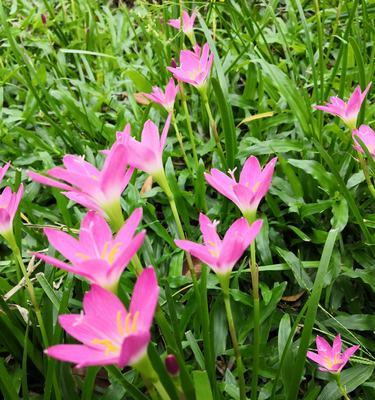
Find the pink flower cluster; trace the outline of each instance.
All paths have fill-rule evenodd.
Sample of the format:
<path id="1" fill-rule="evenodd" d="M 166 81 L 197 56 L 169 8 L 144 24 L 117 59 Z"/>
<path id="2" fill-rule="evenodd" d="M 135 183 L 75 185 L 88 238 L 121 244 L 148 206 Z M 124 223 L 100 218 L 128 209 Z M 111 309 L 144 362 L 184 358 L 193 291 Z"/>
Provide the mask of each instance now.
<path id="1" fill-rule="evenodd" d="M 366 146 L 371 156 L 375 159 L 375 132 L 369 125 L 361 125 L 357 130 L 357 121 L 359 112 L 367 94 L 371 87 L 372 83 L 371 81 L 362 93 L 361 89 L 358 85 L 350 97 L 347 103 L 338 97 L 336 96 L 330 98 L 330 103 L 323 106 L 321 105 L 315 106 L 316 109 L 321 110 L 338 117 L 352 130 L 352 135 L 354 143 L 354 149 L 363 154 L 364 152 L 362 144 Z M 359 138 L 362 143 L 357 142 Z"/>
<path id="2" fill-rule="evenodd" d="M 154 86 L 153 92 L 144 96 L 166 108 L 168 116 L 161 135 L 156 125 L 150 119 L 144 123 L 140 142 L 131 136 L 131 129 L 129 123 L 116 137 L 116 141 L 110 149 L 103 151 L 105 158 L 103 167 L 99 169 L 80 156 L 66 155 L 63 159 L 63 167 L 54 167 L 44 175 L 29 171 L 29 177 L 36 182 L 60 189 L 67 198 L 89 209 L 81 223 L 78 238 L 57 229 L 45 228 L 44 232 L 50 244 L 64 257 L 65 261 L 42 253 L 34 253 L 37 257 L 56 267 L 84 278 L 90 283 L 91 289 L 83 296 L 83 313 L 60 315 L 59 321 L 64 330 L 81 344 L 55 345 L 45 350 L 46 354 L 59 360 L 72 362 L 80 367 L 115 364 L 121 367 L 138 364 L 145 356 L 151 337 L 150 332 L 159 294 L 159 286 L 154 268 L 150 266 L 142 270 L 135 284 L 128 310 L 116 295 L 121 276 L 142 245 L 146 235 L 145 230 L 137 231 L 142 219 L 142 208 L 135 209 L 124 223 L 121 205 L 121 197 L 130 180 L 135 168 L 157 178 L 164 173 L 163 155 L 176 97 L 180 89 L 171 78 L 164 90 Z M 214 168 L 204 176 L 208 184 L 235 204 L 244 216 L 234 221 L 222 239 L 217 232 L 218 221 L 212 221 L 202 212 L 199 217 L 199 224 L 204 243 L 196 243 L 189 240 L 175 240 L 176 245 L 210 267 L 221 278 L 230 276 L 232 270 L 261 230 L 263 221 L 255 216 L 260 203 L 270 189 L 277 159 L 273 157 L 263 168 L 256 156 L 250 156 L 245 162 L 237 180 L 233 170 L 229 174 Z M 365 144 L 371 155 L 375 157 L 375 133 L 369 126 L 363 125 L 355 129 L 360 108 L 371 84 L 363 92 L 357 87 L 347 103 L 333 96 L 329 105 L 315 107 L 341 117 L 352 130 L 356 151 L 363 152 L 360 141 Z M 189 83 L 200 90 L 206 87 L 213 63 L 213 56 L 207 43 L 202 48 L 196 44 L 193 50 L 182 50 L 180 54 L 180 66 L 167 68 L 179 82 Z M 318 353 L 308 352 L 307 357 L 319 364 L 322 370 L 334 373 L 340 372 L 359 346 L 354 346 L 341 353 L 341 337 L 336 336 L 332 348 L 323 338 L 317 337 Z M 0 195 L 0 234 L 6 236 L 12 229 L 12 223 L 23 193 L 22 184 L 16 194 L 7 186 Z M 196 12 L 190 16 L 184 11 L 182 19 L 168 21 L 170 25 L 192 36 Z M 9 167 L 9 163 L 0 168 L 0 183 Z M 173 359 L 169 358 L 168 363 L 176 370 Z"/>

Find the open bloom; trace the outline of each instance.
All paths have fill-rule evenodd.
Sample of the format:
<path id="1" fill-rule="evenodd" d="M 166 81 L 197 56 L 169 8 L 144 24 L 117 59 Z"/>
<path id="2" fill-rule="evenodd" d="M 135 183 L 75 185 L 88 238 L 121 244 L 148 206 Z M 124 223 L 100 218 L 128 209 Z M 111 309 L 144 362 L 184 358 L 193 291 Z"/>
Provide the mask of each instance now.
<path id="1" fill-rule="evenodd" d="M 313 361 L 320 365 L 319 370 L 333 373 L 337 373 L 341 371 L 344 367 L 352 355 L 358 350 L 359 346 L 353 346 L 341 353 L 342 343 L 340 335 L 337 335 L 334 340 L 332 347 L 329 344 L 325 339 L 319 336 L 316 337 L 316 342 L 318 353 L 316 353 L 309 351 L 307 353 L 307 357 Z"/>
<path id="2" fill-rule="evenodd" d="M 180 81 L 192 84 L 199 89 L 205 86 L 208 77 L 210 73 L 213 60 L 213 55 L 210 51 L 208 43 L 206 43 L 202 49 L 197 45 L 194 46 L 194 51 L 186 50 L 182 50 L 180 54 L 180 66 L 176 68 L 171 67 L 167 67 L 168 70 L 173 73 L 175 78 Z"/>
<path id="3" fill-rule="evenodd" d="M 123 132 L 117 132 L 117 143 L 124 145 L 127 161 L 133 167 L 152 175 L 156 175 L 162 171 L 163 171 L 163 162 L 162 157 L 164 148 L 171 119 L 171 114 L 169 114 L 164 128 L 160 137 L 157 126 L 150 120 L 147 120 L 143 128 L 140 142 L 130 136 L 130 126 L 128 123 Z"/>
<path id="4" fill-rule="evenodd" d="M 97 211 L 107 218 L 111 218 L 116 211 L 120 208 L 120 198 L 122 193 L 129 181 L 133 172 L 132 168 L 126 168 L 128 164 L 125 153 L 125 147 L 120 145 L 116 144 L 108 151 L 102 171 L 98 169 L 86 161 L 81 156 L 71 155 L 65 155 L 63 159 L 64 167 L 54 167 L 48 171 L 48 177 L 29 171 L 28 175 L 33 180 L 42 184 L 62 189 L 65 196 L 87 208 Z"/>
<path id="5" fill-rule="evenodd" d="M 357 86 L 353 93 L 350 97 L 347 103 L 346 103 L 341 99 L 336 96 L 330 98 L 330 103 L 328 103 L 324 106 L 321 105 L 315 106 L 315 108 L 329 113 L 336 116 L 340 117 L 345 124 L 351 129 L 355 129 L 358 115 L 362 104 L 372 84 L 371 81 L 362 93 L 360 86 Z"/>
<path id="6" fill-rule="evenodd" d="M 57 249 L 65 258 L 69 260 L 70 264 L 44 254 L 36 253 L 37 257 L 42 259 L 46 262 L 69 272 L 85 277 L 91 283 L 96 284 L 109 290 L 116 290 L 121 275 L 124 269 L 142 244 L 145 236 L 145 231 L 135 234 L 137 228 L 142 217 L 142 208 L 137 208 L 130 216 L 113 239 L 111 230 L 104 218 L 92 211 L 89 212 L 82 221 L 78 240 L 64 232 L 55 229 L 45 228 L 44 231 L 51 245 Z"/>
<path id="7" fill-rule="evenodd" d="M 364 153 L 364 151 L 359 143 L 356 138 L 359 138 L 364 144 L 367 148 L 370 154 L 375 158 L 375 133 L 373 129 L 369 126 L 365 125 L 361 125 L 358 129 L 354 130 L 352 135 L 355 145 L 354 143 L 354 148 L 358 151 L 362 153 Z"/>
<path id="8" fill-rule="evenodd" d="M 10 164 L 10 162 L 6 163 L 3 167 L 0 167 L 0 184 L 2 180 L 6 173 L 9 168 Z"/>
<path id="9" fill-rule="evenodd" d="M 217 274 L 226 275 L 231 272 L 234 266 L 241 257 L 250 244 L 258 234 L 262 226 L 262 220 L 257 220 L 250 226 L 244 217 L 235 221 L 227 231 L 222 240 L 217 233 L 217 222 L 212 222 L 208 217 L 201 213 L 199 219 L 200 227 L 203 237 L 204 244 L 200 244 L 185 240 L 174 240 L 177 246 L 193 255 L 212 268 Z"/>
<path id="10" fill-rule="evenodd" d="M 260 202 L 267 192 L 271 184 L 277 157 L 273 158 L 262 170 L 258 160 L 255 156 L 251 156 L 246 161 L 241 172 L 239 182 L 236 181 L 232 171 L 230 172 L 231 177 L 216 169 L 212 169 L 209 174 L 205 172 L 205 178 L 208 183 L 219 192 L 234 202 L 239 208 L 244 215 L 255 212 Z"/>
<path id="11" fill-rule="evenodd" d="M 171 78 L 168 83 L 164 92 L 158 87 L 154 86 L 151 94 L 146 93 L 142 94 L 150 100 L 163 106 L 169 113 L 173 111 L 174 104 L 176 96 L 179 90 L 179 86 L 175 84 L 173 78 Z"/>
<path id="12" fill-rule="evenodd" d="M 151 266 L 143 270 L 136 283 L 128 312 L 115 295 L 96 285 L 92 286 L 89 292 L 85 294 L 83 301 L 83 313 L 63 315 L 59 316 L 59 322 L 67 333 L 83 344 L 65 344 L 53 346 L 44 351 L 47 355 L 60 360 L 75 363 L 79 367 L 115 364 L 122 368 L 126 365 L 133 365 L 142 359 L 146 352 L 150 337 L 150 329 L 158 299 L 159 289 L 155 273 Z"/>
<path id="13" fill-rule="evenodd" d="M 194 9 L 190 17 L 188 13 L 188 12 L 184 10 L 182 14 L 182 28 L 183 32 L 187 35 L 191 35 L 193 31 L 194 24 L 196 17 L 197 13 Z M 179 19 L 170 19 L 167 24 L 177 29 L 181 29 L 181 18 L 177 18 Z"/>
<path id="14" fill-rule="evenodd" d="M 19 187 L 17 192 L 13 193 L 10 187 L 5 187 L 5 188 L 0 195 L 0 234 L 5 235 L 12 230 L 13 221 L 23 194 L 23 187 L 22 183 Z M 3 167 L 0 168 L 0 182 L 1 182 L 9 167 L 10 163 L 6 163 Z"/>

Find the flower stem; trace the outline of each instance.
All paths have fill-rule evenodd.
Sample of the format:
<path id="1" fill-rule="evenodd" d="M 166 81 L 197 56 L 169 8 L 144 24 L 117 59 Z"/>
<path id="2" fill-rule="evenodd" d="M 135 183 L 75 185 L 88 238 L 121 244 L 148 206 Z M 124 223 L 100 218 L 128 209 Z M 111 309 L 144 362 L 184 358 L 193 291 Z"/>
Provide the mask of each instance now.
<path id="1" fill-rule="evenodd" d="M 234 351 L 237 365 L 238 373 L 239 388 L 240 400 L 246 399 L 246 390 L 244 376 L 244 368 L 241 355 L 236 332 L 231 307 L 229 293 L 229 275 L 223 276 L 218 275 L 223 294 L 225 307 L 227 318 L 229 330 L 230 333 Z"/>
<path id="2" fill-rule="evenodd" d="M 168 199 L 171 209 L 177 228 L 178 234 L 180 239 L 185 240 L 185 235 L 180 218 L 176 204 L 174 196 L 171 190 L 165 174 L 164 170 L 161 170 L 157 176 L 153 176 L 166 195 Z M 197 288 L 197 280 L 195 271 L 192 259 L 189 253 L 186 251 L 186 257 L 188 265 L 189 270 L 192 278 L 194 287 Z"/>
<path id="3" fill-rule="evenodd" d="M 366 161 L 362 155 L 363 154 L 358 153 L 360 163 L 365 177 L 368 188 L 372 196 L 375 198 L 375 189 L 371 180 L 371 178 L 369 172 L 368 166 L 366 162 Z"/>
<path id="4" fill-rule="evenodd" d="M 226 171 L 227 168 L 227 164 L 223 149 L 221 144 L 219 135 L 218 134 L 216 123 L 213 117 L 208 99 L 207 93 L 207 89 L 206 88 L 199 90 L 199 94 L 200 93 L 208 116 L 212 134 L 216 143 L 218 153 L 221 160 L 223 166 Z"/>
<path id="5" fill-rule="evenodd" d="M 140 372 L 151 397 L 153 399 L 157 400 L 158 398 L 155 392 L 155 388 L 159 395 L 162 400 L 170 400 L 170 397 L 164 388 L 160 381 L 158 376 L 153 367 L 147 354 L 143 358 L 133 365 L 135 369 L 136 369 Z"/>
<path id="6" fill-rule="evenodd" d="M 195 142 L 195 138 L 192 129 L 191 121 L 189 112 L 186 100 L 186 96 L 184 92 L 183 84 L 181 82 L 179 85 L 182 104 L 188 129 L 189 137 L 190 142 L 192 150 L 194 162 L 196 171 L 198 170 L 198 159 Z"/>
<path id="7" fill-rule="evenodd" d="M 45 328 L 41 313 L 35 294 L 34 288 L 28 274 L 22 258 L 21 252 L 17 244 L 12 230 L 11 230 L 3 235 L 8 243 L 18 263 L 24 277 L 31 302 L 33 306 L 38 322 L 42 337 L 44 347 L 48 347 L 48 337 Z"/>
<path id="8" fill-rule="evenodd" d="M 342 394 L 344 399 L 346 400 L 350 400 L 350 399 L 347 393 L 345 388 L 341 383 L 341 378 L 340 373 L 336 373 L 338 374 L 333 374 L 335 375 L 335 379 L 337 383 L 339 389 Z"/>
<path id="9" fill-rule="evenodd" d="M 190 173 L 192 174 L 192 170 L 189 162 L 184 148 L 183 141 L 182 137 L 177 125 L 174 113 L 172 113 L 172 122 L 175 130 L 176 136 L 180 146 L 185 163 Z"/>
<path id="10" fill-rule="evenodd" d="M 258 379 L 259 369 L 260 338 L 260 310 L 259 287 L 259 271 L 258 266 L 256 262 L 256 254 L 255 241 L 253 241 L 250 246 L 250 259 L 249 263 L 252 283 L 253 306 L 254 318 L 253 343 L 253 365 L 252 382 L 251 399 L 256 400 L 257 398 Z M 256 217 L 256 211 L 243 216 L 247 217 L 246 218 L 249 224 L 253 223 Z"/>
<path id="11" fill-rule="evenodd" d="M 105 207 L 103 207 L 103 209 L 106 214 L 108 218 L 109 223 L 111 227 L 114 232 L 118 232 L 120 230 L 124 223 L 124 219 L 122 211 L 121 206 L 120 200 L 110 204 Z"/>

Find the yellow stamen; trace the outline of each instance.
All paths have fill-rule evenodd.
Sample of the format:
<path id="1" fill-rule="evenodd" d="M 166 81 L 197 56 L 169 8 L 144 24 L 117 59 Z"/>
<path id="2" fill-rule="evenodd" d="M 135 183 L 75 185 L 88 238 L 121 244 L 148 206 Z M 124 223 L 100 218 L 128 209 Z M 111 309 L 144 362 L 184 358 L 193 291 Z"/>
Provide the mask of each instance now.
<path id="1" fill-rule="evenodd" d="M 131 330 L 131 333 L 135 333 L 137 330 L 137 321 L 139 317 L 140 314 L 139 311 L 136 311 L 133 318 Z"/>
<path id="2" fill-rule="evenodd" d="M 90 258 L 89 256 L 85 254 L 80 252 L 76 252 L 75 255 L 80 258 L 84 260 L 89 260 Z"/>
<path id="3" fill-rule="evenodd" d="M 93 344 L 97 344 L 101 345 L 105 347 L 105 355 L 109 355 L 109 353 L 116 353 L 119 351 L 119 347 L 113 344 L 113 342 L 109 339 L 93 339 L 92 342 Z"/>
<path id="4" fill-rule="evenodd" d="M 130 332 L 130 325 L 131 313 L 128 313 L 125 319 L 125 331 L 128 335 Z"/>
<path id="5" fill-rule="evenodd" d="M 122 323 L 122 313 L 120 310 L 117 312 L 116 319 L 118 331 L 121 336 L 124 336 L 125 334 L 125 332 Z"/>
<path id="6" fill-rule="evenodd" d="M 254 193 L 259 189 L 260 183 L 261 182 L 258 182 L 254 184 L 252 188 L 253 193 Z"/>
<path id="7" fill-rule="evenodd" d="M 100 258 L 109 262 L 109 264 L 113 264 L 113 263 L 115 260 L 116 256 L 119 251 L 121 246 L 122 246 L 122 243 L 120 242 L 115 243 L 113 247 L 109 250 L 110 243 L 109 242 L 105 242 L 104 246 L 101 253 Z"/>

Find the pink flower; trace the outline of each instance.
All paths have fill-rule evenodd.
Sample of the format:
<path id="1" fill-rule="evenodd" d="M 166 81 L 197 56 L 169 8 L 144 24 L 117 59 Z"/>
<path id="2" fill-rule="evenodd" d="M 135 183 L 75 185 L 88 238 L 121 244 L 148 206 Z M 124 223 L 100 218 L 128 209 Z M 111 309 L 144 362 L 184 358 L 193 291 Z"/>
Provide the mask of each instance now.
<path id="1" fill-rule="evenodd" d="M 235 221 L 228 230 L 222 241 L 217 233 L 217 222 L 211 222 L 208 217 L 201 213 L 199 219 L 200 227 L 203 237 L 204 244 L 200 244 L 185 240 L 174 240 L 177 246 L 193 255 L 212 268 L 218 275 L 226 275 L 231 272 L 234 266 L 258 234 L 262 226 L 262 220 L 257 220 L 250 226 L 244 217 Z"/>
<path id="2" fill-rule="evenodd" d="M 324 106 L 319 105 L 314 107 L 315 108 L 329 113 L 336 116 L 340 117 L 347 126 L 352 129 L 355 129 L 358 115 L 362 104 L 372 84 L 371 81 L 363 92 L 361 92 L 360 86 L 357 86 L 353 93 L 350 97 L 347 103 L 346 103 L 341 99 L 336 96 L 330 98 L 330 103 L 328 103 Z"/>
<path id="3" fill-rule="evenodd" d="M 163 171 L 163 162 L 162 157 L 164 148 L 171 119 L 171 114 L 169 114 L 161 136 L 159 134 L 158 128 L 151 120 L 147 120 L 143 128 L 140 142 L 130 136 L 130 126 L 128 123 L 123 132 L 117 132 L 117 143 L 124 145 L 128 162 L 131 166 L 154 176 Z"/>
<path id="4" fill-rule="evenodd" d="M 10 164 L 10 162 L 6 163 L 3 167 L 0 167 L 0 184 L 2 180 L 6 173 L 9 168 Z"/>
<path id="5" fill-rule="evenodd" d="M 316 337 L 316 342 L 318 354 L 310 351 L 307 352 L 307 357 L 311 360 L 315 362 L 320 365 L 319 370 L 333 373 L 337 373 L 341 371 L 344 367 L 352 355 L 358 350 L 359 346 L 353 346 L 341 353 L 342 343 L 340 335 L 337 335 L 334 340 L 332 347 L 329 344 L 325 339 L 319 336 Z"/>
<path id="6" fill-rule="evenodd" d="M 104 218 L 92 211 L 89 212 L 82 221 L 78 240 L 66 233 L 59 230 L 49 228 L 45 228 L 44 231 L 51 245 L 57 249 L 71 264 L 59 260 L 50 256 L 38 253 L 34 253 L 37 257 L 42 259 L 46 262 L 69 272 L 85 277 L 89 282 L 114 291 L 117 289 L 118 282 L 124 269 L 138 250 L 142 244 L 145 236 L 145 230 L 135 235 L 135 232 L 142 218 L 142 208 L 139 208 L 134 211 L 114 238 L 112 238 L 112 233 L 110 228 Z"/>
<path id="7" fill-rule="evenodd" d="M 213 60 L 213 55 L 210 51 L 208 43 L 206 43 L 202 49 L 197 45 L 194 46 L 194 51 L 186 50 L 182 50 L 180 54 L 180 67 L 175 68 L 171 67 L 167 67 L 168 70 L 173 73 L 175 78 L 180 81 L 192 84 L 199 89 L 205 86 L 208 77 L 210 73 Z"/>
<path id="8" fill-rule="evenodd" d="M 113 294 L 96 285 L 92 286 L 89 292 L 85 294 L 83 301 L 83 314 L 69 314 L 60 316 L 59 321 L 65 331 L 83 344 L 63 344 L 53 346 L 45 350 L 46 354 L 59 360 L 75 363 L 77 367 L 85 367 L 95 365 L 104 365 L 115 364 L 122 368 L 126 365 L 134 365 L 144 357 L 151 337 L 150 330 L 159 294 L 159 289 L 155 273 L 151 266 L 143 270 L 136 283 L 128 312 L 119 299 Z"/>
<path id="9" fill-rule="evenodd" d="M 193 30 L 194 23 L 197 15 L 196 11 L 194 9 L 190 17 L 188 13 L 184 10 L 182 14 L 182 29 L 184 33 L 188 35 L 192 34 Z M 179 19 L 170 19 L 167 24 L 178 30 L 181 28 L 181 18 L 177 18 Z"/>
<path id="10" fill-rule="evenodd" d="M 113 209 L 119 208 L 121 194 L 127 185 L 133 172 L 132 168 L 126 169 L 128 163 L 125 154 L 125 150 L 124 146 L 114 145 L 108 152 L 103 168 L 99 170 L 79 156 L 73 155 L 65 155 L 63 159 L 64 167 L 54 167 L 48 171 L 48 177 L 29 171 L 28 174 L 31 179 L 42 184 L 58 188 L 64 190 L 63 194 L 70 199 L 85 207 L 98 212 L 107 217 L 113 213 Z"/>
<path id="11" fill-rule="evenodd" d="M 370 154 L 375 158 L 375 133 L 373 129 L 369 126 L 365 125 L 361 125 L 359 128 L 353 131 L 352 136 L 355 144 L 353 147 L 358 151 L 362 153 L 364 153 L 363 149 L 362 148 L 356 139 L 357 136 L 364 144 L 367 148 Z"/>
<path id="12" fill-rule="evenodd" d="M 219 192 L 234 202 L 240 209 L 243 214 L 253 213 L 257 208 L 260 202 L 269 189 L 272 179 L 277 158 L 273 158 L 262 170 L 258 160 L 255 156 L 252 156 L 247 159 L 241 172 L 238 184 L 232 172 L 231 172 L 231 177 L 216 169 L 212 169 L 210 173 L 211 174 L 205 173 L 206 181 Z"/>
<path id="13" fill-rule="evenodd" d="M 16 213 L 23 194 L 23 185 L 21 184 L 18 189 L 16 193 L 12 192 L 11 187 L 5 187 L 5 188 L 0 195 L 0 234 L 5 235 L 12 231 L 13 221 Z M 10 165 L 10 164 L 9 162 L 0 168 L 0 184 Z"/>
<path id="14" fill-rule="evenodd" d="M 161 105 L 170 113 L 173 111 L 174 104 L 176 96 L 179 91 L 179 86 L 175 84 L 173 78 L 171 78 L 166 86 L 165 93 L 158 87 L 154 86 L 153 88 L 153 92 L 149 94 L 143 92 L 143 95 L 152 101 Z"/>

